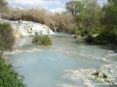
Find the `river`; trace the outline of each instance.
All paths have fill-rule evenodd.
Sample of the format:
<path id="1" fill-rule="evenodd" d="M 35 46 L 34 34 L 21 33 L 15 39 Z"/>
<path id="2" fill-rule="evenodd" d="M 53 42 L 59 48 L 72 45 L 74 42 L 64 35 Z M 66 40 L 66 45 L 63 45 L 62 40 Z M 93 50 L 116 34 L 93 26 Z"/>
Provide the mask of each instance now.
<path id="1" fill-rule="evenodd" d="M 88 45 L 84 43 L 78 41 L 71 37 L 73 36 L 66 34 L 56 34 L 50 36 L 52 39 L 53 45 L 51 46 L 46 47 L 42 46 L 38 46 L 31 43 L 31 37 L 23 38 L 17 40 L 16 45 L 14 50 L 15 50 L 13 54 L 9 56 L 10 58 L 8 59 L 9 61 L 14 67 L 18 73 L 24 76 L 24 83 L 25 83 L 27 87 L 89 87 L 85 85 L 84 85 L 83 81 L 79 79 L 80 80 L 75 81 L 69 80 L 71 79 L 64 78 L 65 72 L 67 70 L 72 70 L 87 69 L 91 68 L 96 69 L 100 67 L 105 64 L 107 64 L 110 62 L 102 60 L 106 57 L 108 57 L 108 59 L 111 55 L 112 60 L 115 58 L 117 58 L 116 53 L 115 53 L 111 50 L 105 49 L 100 46 L 92 45 Z M 103 86 L 106 87 L 108 86 Z"/>

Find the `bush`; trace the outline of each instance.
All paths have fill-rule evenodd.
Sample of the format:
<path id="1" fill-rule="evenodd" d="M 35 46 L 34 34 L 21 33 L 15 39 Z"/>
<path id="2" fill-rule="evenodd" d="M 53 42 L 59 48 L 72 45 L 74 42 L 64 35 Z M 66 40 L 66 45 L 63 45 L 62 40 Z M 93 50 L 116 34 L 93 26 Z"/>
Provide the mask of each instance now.
<path id="1" fill-rule="evenodd" d="M 0 24 L 0 47 L 1 45 L 4 50 L 11 50 L 14 43 L 14 39 L 12 27 L 11 28 L 10 24 L 4 23 L 2 24 Z M 2 43 L 3 44 L 1 44 L 1 43 Z"/>
<path id="2" fill-rule="evenodd" d="M 91 32 L 91 31 L 84 29 L 80 29 L 76 28 L 75 30 L 74 28 L 73 34 L 75 34 L 77 36 L 83 37 L 87 37 Z"/>
<path id="3" fill-rule="evenodd" d="M 36 35 L 35 37 L 34 35 L 32 42 L 36 44 L 48 46 L 48 45 L 52 45 L 52 41 L 51 40 L 48 36 L 44 35 L 40 36 L 42 35 Z"/>
<path id="4" fill-rule="evenodd" d="M 0 58 L 0 87 L 25 87 L 24 83 L 23 85 L 23 80 L 22 76 L 21 76 L 17 73 L 15 72 L 11 65 L 5 63 L 4 59 Z"/>
<path id="5" fill-rule="evenodd" d="M 88 43 L 92 43 L 102 45 L 111 45 L 109 44 L 113 45 L 117 45 L 117 32 L 116 28 L 115 30 L 101 29 L 103 30 L 99 32 L 99 34 L 95 37 L 94 38 L 92 34 L 89 34 L 85 39 L 86 42 Z"/>
<path id="6" fill-rule="evenodd" d="M 105 29 L 103 32 L 98 35 L 95 39 L 96 39 L 96 43 L 101 44 L 113 44 L 117 45 L 117 30 L 112 31 L 114 30 L 110 31 L 109 29 L 109 31 Z"/>

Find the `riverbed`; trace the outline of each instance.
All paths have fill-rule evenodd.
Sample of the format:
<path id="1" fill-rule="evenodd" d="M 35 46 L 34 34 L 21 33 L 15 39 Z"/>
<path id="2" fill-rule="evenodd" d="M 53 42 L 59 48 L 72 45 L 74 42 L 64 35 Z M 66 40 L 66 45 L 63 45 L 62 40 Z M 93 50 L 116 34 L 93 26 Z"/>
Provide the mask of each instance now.
<path id="1" fill-rule="evenodd" d="M 83 83 L 85 82 L 82 79 L 72 80 L 69 78 L 65 78 L 66 71 L 77 70 L 93 69 L 97 69 L 104 65 L 112 63 L 116 65 L 117 63 L 117 55 L 114 51 L 107 49 L 104 48 L 100 46 L 92 45 L 88 45 L 84 43 L 78 41 L 71 36 L 73 35 L 65 34 L 55 34 L 50 36 L 52 40 L 53 44 L 54 45 L 46 47 L 42 46 L 38 46 L 31 43 L 31 37 L 19 38 L 21 39 L 17 40 L 14 50 L 10 56 L 9 55 L 8 61 L 11 63 L 18 73 L 24 76 L 24 83 L 25 83 L 27 87 L 87 87 L 89 86 Z M 111 87 L 108 85 L 104 86 L 96 86 L 99 87 Z M 94 86 L 90 86 L 88 87 L 93 87 Z"/>

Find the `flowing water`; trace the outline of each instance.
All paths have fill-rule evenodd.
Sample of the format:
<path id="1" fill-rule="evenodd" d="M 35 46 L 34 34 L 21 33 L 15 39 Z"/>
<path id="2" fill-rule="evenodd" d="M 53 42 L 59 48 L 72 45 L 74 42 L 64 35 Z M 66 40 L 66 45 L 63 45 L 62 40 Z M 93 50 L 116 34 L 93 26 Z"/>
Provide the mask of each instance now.
<path id="1" fill-rule="evenodd" d="M 68 79 L 63 78 L 64 76 L 64 71 L 67 70 L 75 70 L 93 68 L 98 68 L 104 64 L 108 64 L 109 63 L 102 60 L 102 59 L 106 57 L 109 53 L 112 58 L 115 57 L 116 53 L 113 52 L 113 51 L 102 48 L 98 46 L 92 45 L 94 46 L 90 45 L 84 44 L 73 39 L 71 35 L 65 34 L 56 34 L 51 36 L 53 43 L 53 45 L 48 47 L 41 46 L 37 46 L 31 43 L 31 37 L 25 38 L 21 38 L 21 39 L 17 41 L 15 51 L 12 55 L 8 56 L 10 57 L 9 59 L 10 63 L 12 63 L 16 70 L 17 71 L 24 76 L 24 81 L 27 86 L 28 87 L 88 87 L 84 85 L 82 80 L 75 82 Z M 70 86 L 70 85 L 74 85 L 75 86 Z"/>

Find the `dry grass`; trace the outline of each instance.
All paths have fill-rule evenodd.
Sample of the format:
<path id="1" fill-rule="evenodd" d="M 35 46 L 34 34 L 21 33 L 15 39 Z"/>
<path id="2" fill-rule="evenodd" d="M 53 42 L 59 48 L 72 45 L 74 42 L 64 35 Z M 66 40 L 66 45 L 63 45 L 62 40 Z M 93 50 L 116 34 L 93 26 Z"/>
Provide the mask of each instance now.
<path id="1" fill-rule="evenodd" d="M 71 15 L 60 13 L 52 13 L 48 11 L 45 9 L 31 9 L 25 10 L 15 9 L 11 9 L 13 10 L 9 10 L 8 13 L 4 14 L 3 14 L 2 18 L 10 20 L 16 20 L 14 21 L 19 20 L 31 21 L 47 25 L 48 26 L 55 31 L 61 31 L 68 32 L 72 31 L 73 27 L 74 29 L 74 24 L 73 17 Z"/>

